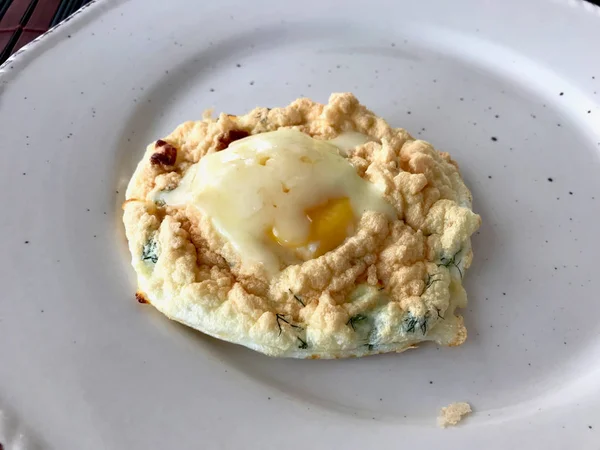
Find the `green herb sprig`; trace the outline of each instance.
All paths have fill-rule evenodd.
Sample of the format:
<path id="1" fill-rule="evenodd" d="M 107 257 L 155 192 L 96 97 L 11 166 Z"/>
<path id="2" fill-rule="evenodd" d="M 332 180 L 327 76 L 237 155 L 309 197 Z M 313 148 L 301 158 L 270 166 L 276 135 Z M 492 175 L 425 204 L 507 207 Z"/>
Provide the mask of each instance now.
<path id="1" fill-rule="evenodd" d="M 459 266 L 462 260 L 462 257 L 457 263 L 456 258 L 458 254 L 459 254 L 461 250 L 459 250 L 450 258 L 445 257 L 445 256 L 440 258 L 440 264 L 438 264 L 438 267 L 442 266 L 448 268 L 453 265 L 458 271 L 462 280 L 463 274 Z"/>
<path id="2" fill-rule="evenodd" d="M 152 238 L 146 242 L 143 247 L 142 254 L 142 261 L 150 261 L 155 264 L 158 260 L 157 245 L 156 241 Z"/>
<path id="3" fill-rule="evenodd" d="M 286 317 L 282 314 L 277 313 L 276 315 L 276 319 L 279 330 L 279 336 L 280 336 L 282 332 L 282 328 L 281 324 L 282 322 L 288 325 L 293 328 L 298 329 L 303 329 L 300 326 L 293 324 L 285 318 Z"/>
<path id="4" fill-rule="evenodd" d="M 300 345 L 299 343 L 298 348 L 303 349 L 307 349 L 308 347 L 308 343 L 301 338 L 299 337 L 297 337 L 298 341 L 300 341 Z"/>
<path id="5" fill-rule="evenodd" d="M 356 330 L 355 325 L 367 319 L 367 316 L 366 316 L 362 314 L 357 314 L 357 315 L 350 317 L 350 318 L 346 323 L 346 325 L 349 325 L 355 332 Z"/>
<path id="6" fill-rule="evenodd" d="M 298 301 L 303 307 L 307 306 L 305 304 L 299 296 L 293 293 L 291 289 L 288 289 L 289 293 L 293 296 L 296 301 Z"/>

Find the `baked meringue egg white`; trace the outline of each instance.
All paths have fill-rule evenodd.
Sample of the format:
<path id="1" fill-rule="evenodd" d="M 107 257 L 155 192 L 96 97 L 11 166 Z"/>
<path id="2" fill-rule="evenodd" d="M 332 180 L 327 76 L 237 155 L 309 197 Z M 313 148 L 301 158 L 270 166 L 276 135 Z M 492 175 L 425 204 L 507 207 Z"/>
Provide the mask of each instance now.
<path id="1" fill-rule="evenodd" d="M 168 136 L 149 145 L 128 186 L 124 208 L 124 222 L 133 264 L 138 277 L 137 299 L 151 304 L 170 318 L 215 337 L 252 348 L 268 355 L 303 358 L 337 358 L 407 350 L 426 340 L 445 345 L 460 345 L 466 338 L 466 329 L 455 309 L 467 305 L 462 279 L 472 260 L 470 237 L 479 227 L 480 217 L 471 211 L 471 197 L 453 160 L 424 141 L 415 140 L 403 129 L 393 128 L 359 103 L 352 94 L 333 94 L 326 105 L 300 98 L 285 108 L 258 108 L 242 116 L 225 115 L 182 124 Z"/>

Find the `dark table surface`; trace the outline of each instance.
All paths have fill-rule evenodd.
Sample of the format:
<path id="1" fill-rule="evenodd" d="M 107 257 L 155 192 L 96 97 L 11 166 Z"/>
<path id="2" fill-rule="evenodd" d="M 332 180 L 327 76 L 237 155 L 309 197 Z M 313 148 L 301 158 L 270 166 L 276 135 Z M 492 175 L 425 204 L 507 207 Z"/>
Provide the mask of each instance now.
<path id="1" fill-rule="evenodd" d="M 91 0 L 0 0 L 0 64 L 4 62 L 8 57 L 29 42 L 68 17 Z M 600 6 L 600 0 L 587 0 L 591 3 Z"/>
<path id="2" fill-rule="evenodd" d="M 91 0 L 0 0 L 0 63 L 4 62 L 8 57 L 29 42 L 68 17 Z"/>

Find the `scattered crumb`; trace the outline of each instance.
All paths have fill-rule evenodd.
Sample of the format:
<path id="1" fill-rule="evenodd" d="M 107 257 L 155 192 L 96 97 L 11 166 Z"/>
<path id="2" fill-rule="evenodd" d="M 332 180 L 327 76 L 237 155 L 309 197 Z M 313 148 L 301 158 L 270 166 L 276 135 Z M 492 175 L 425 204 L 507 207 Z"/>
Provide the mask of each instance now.
<path id="1" fill-rule="evenodd" d="M 438 417 L 438 424 L 441 428 L 445 428 L 449 426 L 453 426 L 457 424 L 462 420 L 464 416 L 472 412 L 471 406 L 467 403 L 463 402 L 456 402 L 458 403 L 453 403 L 446 407 L 441 408 L 440 413 Z"/>

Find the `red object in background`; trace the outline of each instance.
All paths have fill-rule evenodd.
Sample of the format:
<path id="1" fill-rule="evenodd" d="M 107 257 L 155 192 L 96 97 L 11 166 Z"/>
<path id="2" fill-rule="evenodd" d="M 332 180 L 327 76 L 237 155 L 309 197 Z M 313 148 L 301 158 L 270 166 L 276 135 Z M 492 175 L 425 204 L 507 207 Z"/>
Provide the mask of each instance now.
<path id="1" fill-rule="evenodd" d="M 3 3 L 4 14 L 0 18 L 0 64 L 13 53 L 30 41 L 48 30 L 62 0 L 4 0 Z"/>
<path id="2" fill-rule="evenodd" d="M 62 0 L 41 0 L 36 6 L 31 16 L 23 30 L 17 42 L 11 51 L 14 53 L 22 47 L 48 30 L 53 17 L 57 10 Z"/>
<path id="3" fill-rule="evenodd" d="M 2 57 L 7 51 L 7 47 L 12 46 L 13 42 L 17 37 L 22 28 L 22 24 L 26 19 L 28 11 L 32 5 L 31 0 L 15 0 L 9 4 L 8 8 L 0 20 L 0 48 L 2 51 Z"/>
<path id="4" fill-rule="evenodd" d="M 68 17 L 81 7 L 87 4 L 91 0 L 0 0 L 0 64 L 4 62 L 7 58 L 25 45 Z"/>
<path id="5" fill-rule="evenodd" d="M 53 26 L 65 19 L 76 10 L 90 2 L 90 0 L 0 0 L 0 65 L 12 54 Z M 586 0 L 590 3 L 600 6 L 600 0 Z"/>

